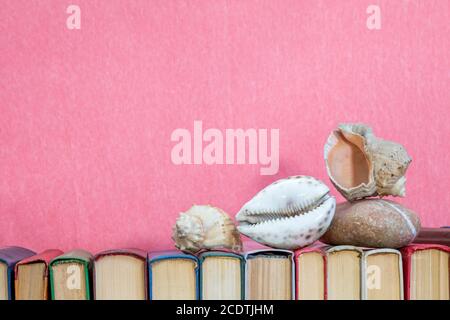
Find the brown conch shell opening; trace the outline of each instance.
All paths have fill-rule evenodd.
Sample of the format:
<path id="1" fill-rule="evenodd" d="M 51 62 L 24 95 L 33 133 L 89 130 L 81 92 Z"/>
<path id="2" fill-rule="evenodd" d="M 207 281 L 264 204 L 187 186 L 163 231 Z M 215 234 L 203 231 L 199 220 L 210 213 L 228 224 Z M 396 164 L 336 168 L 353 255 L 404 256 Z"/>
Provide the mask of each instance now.
<path id="1" fill-rule="evenodd" d="M 371 128 L 363 124 L 341 124 L 329 137 L 324 149 L 324 155 L 328 174 L 332 182 L 340 193 L 348 200 L 355 200 L 373 196 L 391 195 L 396 196 L 404 196 L 406 179 L 404 175 L 410 163 L 411 159 L 402 145 L 375 137 L 372 132 Z"/>

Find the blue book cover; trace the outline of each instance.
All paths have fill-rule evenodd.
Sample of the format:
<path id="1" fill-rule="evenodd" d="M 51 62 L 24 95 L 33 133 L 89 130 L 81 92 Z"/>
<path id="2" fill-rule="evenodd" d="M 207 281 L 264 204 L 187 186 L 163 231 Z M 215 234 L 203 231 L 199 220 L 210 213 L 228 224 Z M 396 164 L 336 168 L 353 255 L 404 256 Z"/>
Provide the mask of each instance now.
<path id="1" fill-rule="evenodd" d="M 152 268 L 155 263 L 160 262 L 166 260 L 183 259 L 192 260 L 194 263 L 194 267 L 193 271 L 194 273 L 195 291 L 194 295 L 197 300 L 199 299 L 199 261 L 197 257 L 193 255 L 187 254 L 180 251 L 172 250 L 174 251 L 168 251 L 152 252 L 148 254 L 148 262 L 149 296 L 150 300 L 157 299 L 153 291 L 153 287 L 154 283 L 153 274 Z M 176 287 L 167 282 L 168 290 L 180 290 Z M 174 273 L 174 280 L 176 276 Z"/>
<path id="2" fill-rule="evenodd" d="M 7 278 L 7 299 L 9 300 L 13 299 L 14 291 L 14 268 L 17 263 L 22 260 L 32 256 L 36 254 L 36 253 L 28 249 L 20 247 L 13 246 L 6 247 L 0 248 L 0 263 L 6 264 L 7 275 L 6 280 Z"/>

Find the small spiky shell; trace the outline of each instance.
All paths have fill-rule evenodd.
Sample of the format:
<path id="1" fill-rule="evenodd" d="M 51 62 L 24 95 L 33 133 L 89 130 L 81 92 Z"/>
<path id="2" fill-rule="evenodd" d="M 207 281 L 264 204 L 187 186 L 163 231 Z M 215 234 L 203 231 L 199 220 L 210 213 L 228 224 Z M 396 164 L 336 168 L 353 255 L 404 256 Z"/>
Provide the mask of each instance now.
<path id="1" fill-rule="evenodd" d="M 204 249 L 218 249 L 222 248 L 237 251 L 242 251 L 242 244 L 239 233 L 232 219 L 221 209 L 208 205 L 195 205 L 185 212 L 180 214 L 173 228 L 173 233 L 172 238 L 175 242 L 175 246 L 180 250 L 194 253 Z"/>
<path id="2" fill-rule="evenodd" d="M 404 147 L 397 143 L 377 138 L 373 133 L 371 128 L 363 124 L 342 124 L 330 134 L 324 148 L 324 156 L 328 175 L 336 188 L 346 199 L 351 201 L 368 197 L 389 195 L 398 196 L 404 196 L 406 179 L 405 174 L 411 160 Z"/>
<path id="3" fill-rule="evenodd" d="M 239 222 L 238 229 L 241 233 L 260 243 L 276 248 L 285 249 L 295 249 L 306 246 L 314 242 L 324 234 L 333 219 L 335 207 L 335 198 L 328 195 L 329 191 L 328 187 L 320 181 L 312 177 L 304 176 L 294 176 L 286 179 L 281 179 L 264 188 L 242 207 L 236 216 L 237 221 Z"/>

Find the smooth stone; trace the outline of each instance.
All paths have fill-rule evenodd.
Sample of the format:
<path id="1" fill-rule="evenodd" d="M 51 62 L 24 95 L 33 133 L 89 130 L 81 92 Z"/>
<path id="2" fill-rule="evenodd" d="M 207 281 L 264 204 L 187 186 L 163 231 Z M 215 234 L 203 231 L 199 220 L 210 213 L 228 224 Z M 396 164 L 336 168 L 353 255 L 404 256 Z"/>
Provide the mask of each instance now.
<path id="1" fill-rule="evenodd" d="M 351 245 L 364 247 L 387 248 L 399 248 L 411 243 L 418 234 L 420 230 L 420 220 L 417 214 L 401 205 L 392 201 L 380 199 L 367 199 L 354 202 L 345 202 L 337 205 L 335 215 L 330 227 L 320 240 L 323 242 L 332 245 Z"/>

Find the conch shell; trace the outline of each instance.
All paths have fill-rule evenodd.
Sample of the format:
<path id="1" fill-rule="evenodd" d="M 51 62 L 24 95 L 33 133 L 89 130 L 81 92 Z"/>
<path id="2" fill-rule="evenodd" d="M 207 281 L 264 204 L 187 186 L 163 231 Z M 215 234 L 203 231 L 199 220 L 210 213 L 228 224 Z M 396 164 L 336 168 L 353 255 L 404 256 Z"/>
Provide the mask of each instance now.
<path id="1" fill-rule="evenodd" d="M 375 137 L 371 128 L 363 124 L 341 124 L 329 137 L 324 148 L 324 155 L 328 176 L 339 192 L 349 201 L 375 196 L 405 196 L 406 171 L 412 160 L 403 146 L 397 143 Z"/>
<path id="2" fill-rule="evenodd" d="M 242 244 L 239 233 L 232 219 L 221 209 L 208 205 L 195 205 L 185 212 L 180 214 L 173 228 L 173 233 L 172 238 L 175 242 L 175 246 L 180 250 L 194 253 L 204 249 L 214 249 L 223 248 L 238 251 L 242 251 Z"/>
<path id="3" fill-rule="evenodd" d="M 336 202 L 334 197 L 329 195 L 329 188 L 322 182 L 312 177 L 304 176 L 295 176 L 276 181 L 263 189 L 242 207 L 235 218 L 239 222 L 238 229 L 241 233 L 260 243 L 276 248 L 287 249 L 295 249 L 309 245 L 321 237 L 329 227 L 334 215 Z"/>

